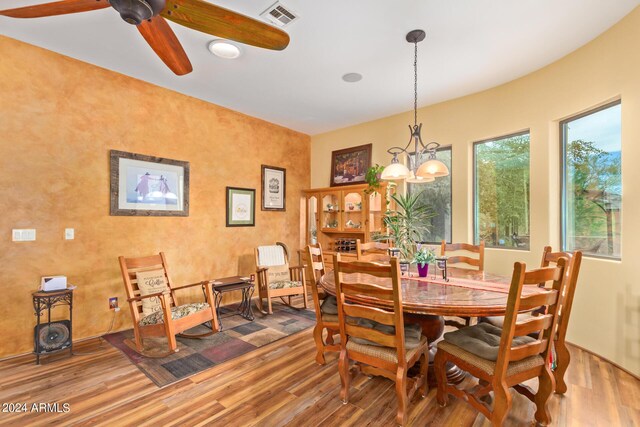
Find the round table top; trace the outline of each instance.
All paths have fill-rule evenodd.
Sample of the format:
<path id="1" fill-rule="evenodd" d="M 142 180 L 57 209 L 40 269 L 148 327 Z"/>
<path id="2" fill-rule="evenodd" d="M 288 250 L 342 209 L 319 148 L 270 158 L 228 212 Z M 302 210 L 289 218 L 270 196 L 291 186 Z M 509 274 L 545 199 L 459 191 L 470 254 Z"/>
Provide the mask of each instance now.
<path id="1" fill-rule="evenodd" d="M 505 315 L 510 278 L 473 270 L 449 267 L 448 273 L 451 283 L 447 284 L 417 280 L 413 277 L 402 276 L 402 293 L 403 311 L 420 314 L 459 316 L 468 316 L 472 317 Z M 484 282 L 493 286 L 497 284 L 504 284 L 504 291 L 500 292 L 481 289 L 474 289 L 467 287 L 455 286 L 455 278 L 468 279 Z M 385 286 L 391 288 L 391 279 L 361 274 L 345 274 L 345 281 L 357 281 Z M 329 270 L 320 278 L 319 285 L 328 293 L 335 296 L 335 276 L 333 270 Z M 363 297 L 352 300 L 386 308 L 393 308 L 393 302 Z"/>

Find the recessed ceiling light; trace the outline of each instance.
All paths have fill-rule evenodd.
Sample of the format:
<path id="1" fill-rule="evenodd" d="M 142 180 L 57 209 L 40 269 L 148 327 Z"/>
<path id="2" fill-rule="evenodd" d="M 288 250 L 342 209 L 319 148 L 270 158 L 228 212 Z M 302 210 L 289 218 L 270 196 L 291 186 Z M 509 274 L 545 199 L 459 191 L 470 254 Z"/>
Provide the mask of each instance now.
<path id="1" fill-rule="evenodd" d="M 241 54 L 240 48 L 234 44 L 228 41 L 224 40 L 213 40 L 208 44 L 208 48 L 211 53 L 221 58 L 228 59 L 234 59 L 238 58 Z"/>
<path id="2" fill-rule="evenodd" d="M 342 76 L 342 78 L 345 82 L 354 83 L 360 81 L 363 77 L 361 74 L 357 73 L 347 73 Z"/>

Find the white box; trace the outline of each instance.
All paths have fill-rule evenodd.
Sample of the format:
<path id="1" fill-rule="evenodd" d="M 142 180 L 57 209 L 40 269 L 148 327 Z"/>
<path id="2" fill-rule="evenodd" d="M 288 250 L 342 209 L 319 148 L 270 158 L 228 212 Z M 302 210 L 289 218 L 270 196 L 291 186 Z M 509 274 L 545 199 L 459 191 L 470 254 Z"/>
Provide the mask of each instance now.
<path id="1" fill-rule="evenodd" d="M 67 280 L 66 276 L 46 276 L 41 278 L 41 282 L 40 289 L 46 292 L 51 291 L 62 290 L 67 288 Z"/>

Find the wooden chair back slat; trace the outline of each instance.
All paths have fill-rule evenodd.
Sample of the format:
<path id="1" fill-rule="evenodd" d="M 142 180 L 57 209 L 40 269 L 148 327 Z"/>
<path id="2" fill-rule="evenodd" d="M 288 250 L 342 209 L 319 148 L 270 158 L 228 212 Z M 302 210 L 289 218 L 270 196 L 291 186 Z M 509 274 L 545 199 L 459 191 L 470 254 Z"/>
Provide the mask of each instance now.
<path id="1" fill-rule="evenodd" d="M 485 242 L 481 241 L 479 245 L 474 245 L 466 243 L 455 243 L 447 244 L 445 240 L 442 240 L 441 245 L 440 256 L 445 256 L 448 252 L 465 251 L 474 254 L 479 254 L 477 258 L 464 255 L 459 255 L 449 256 L 447 263 L 450 265 L 459 264 L 467 264 L 471 266 L 477 267 L 479 271 L 484 271 Z"/>
<path id="2" fill-rule="evenodd" d="M 512 362 L 521 360 L 525 358 L 537 355 L 544 353 L 548 345 L 548 339 L 542 339 L 524 345 L 511 348 L 510 352 L 509 361 Z"/>
<path id="3" fill-rule="evenodd" d="M 340 261 L 336 261 L 340 264 L 334 264 L 334 268 L 344 274 L 361 273 L 379 277 L 392 277 L 392 273 L 389 269 L 388 265 L 379 264 L 370 262 L 354 261 L 350 262 Z"/>
<path id="4" fill-rule="evenodd" d="M 519 307 L 521 311 L 527 311 L 535 309 L 544 306 L 555 304 L 558 299 L 557 291 L 553 290 L 548 291 L 543 293 L 530 295 L 521 298 Z"/>
<path id="5" fill-rule="evenodd" d="M 392 326 L 395 324 L 395 317 L 393 313 L 380 309 L 363 305 L 351 304 L 344 304 L 343 307 L 346 316 L 353 317 L 367 318 L 376 322 Z"/>
<path id="6" fill-rule="evenodd" d="M 369 261 L 388 262 L 390 258 L 389 252 L 388 251 L 390 247 L 389 243 L 378 242 L 372 242 L 362 243 L 360 239 L 356 239 L 356 256 L 358 261 Z"/>
<path id="7" fill-rule="evenodd" d="M 386 347 L 396 347 L 396 335 L 389 334 L 370 328 L 354 325 L 348 324 L 348 322 L 345 326 L 345 330 L 346 334 L 350 337 L 355 337 L 368 340 L 376 343 Z"/>
<path id="8" fill-rule="evenodd" d="M 517 322 L 514 331 L 514 336 L 526 336 L 532 333 L 541 331 L 548 328 L 552 325 L 553 320 L 553 316 L 548 314 L 527 318 L 526 320 Z"/>
<path id="9" fill-rule="evenodd" d="M 364 295 L 368 296 L 372 296 L 376 298 L 391 301 L 393 301 L 394 296 L 393 291 L 387 288 L 372 284 L 362 283 L 357 283 L 343 282 L 341 288 L 343 293 L 348 296 L 360 296 Z"/>

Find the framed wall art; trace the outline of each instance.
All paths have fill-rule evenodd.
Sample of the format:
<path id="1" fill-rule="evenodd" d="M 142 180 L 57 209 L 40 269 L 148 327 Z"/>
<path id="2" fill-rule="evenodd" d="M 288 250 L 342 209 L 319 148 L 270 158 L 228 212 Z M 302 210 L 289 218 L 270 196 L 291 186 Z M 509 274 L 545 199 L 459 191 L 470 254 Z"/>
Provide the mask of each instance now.
<path id="1" fill-rule="evenodd" d="M 365 183 L 365 175 L 371 164 L 372 148 L 372 143 L 364 145 L 353 147 L 332 152 L 331 171 L 331 186 L 335 186 L 356 184 Z"/>
<path id="2" fill-rule="evenodd" d="M 189 162 L 131 153 L 114 150 L 110 150 L 110 214 L 114 216 L 189 216 Z"/>
<path id="3" fill-rule="evenodd" d="M 226 227 L 255 226 L 255 189 L 251 189 L 231 187 L 226 187 Z"/>
<path id="4" fill-rule="evenodd" d="M 261 169 L 262 183 L 262 204 L 261 209 L 264 211 L 286 211 L 286 169 L 267 165 L 262 165 Z"/>

